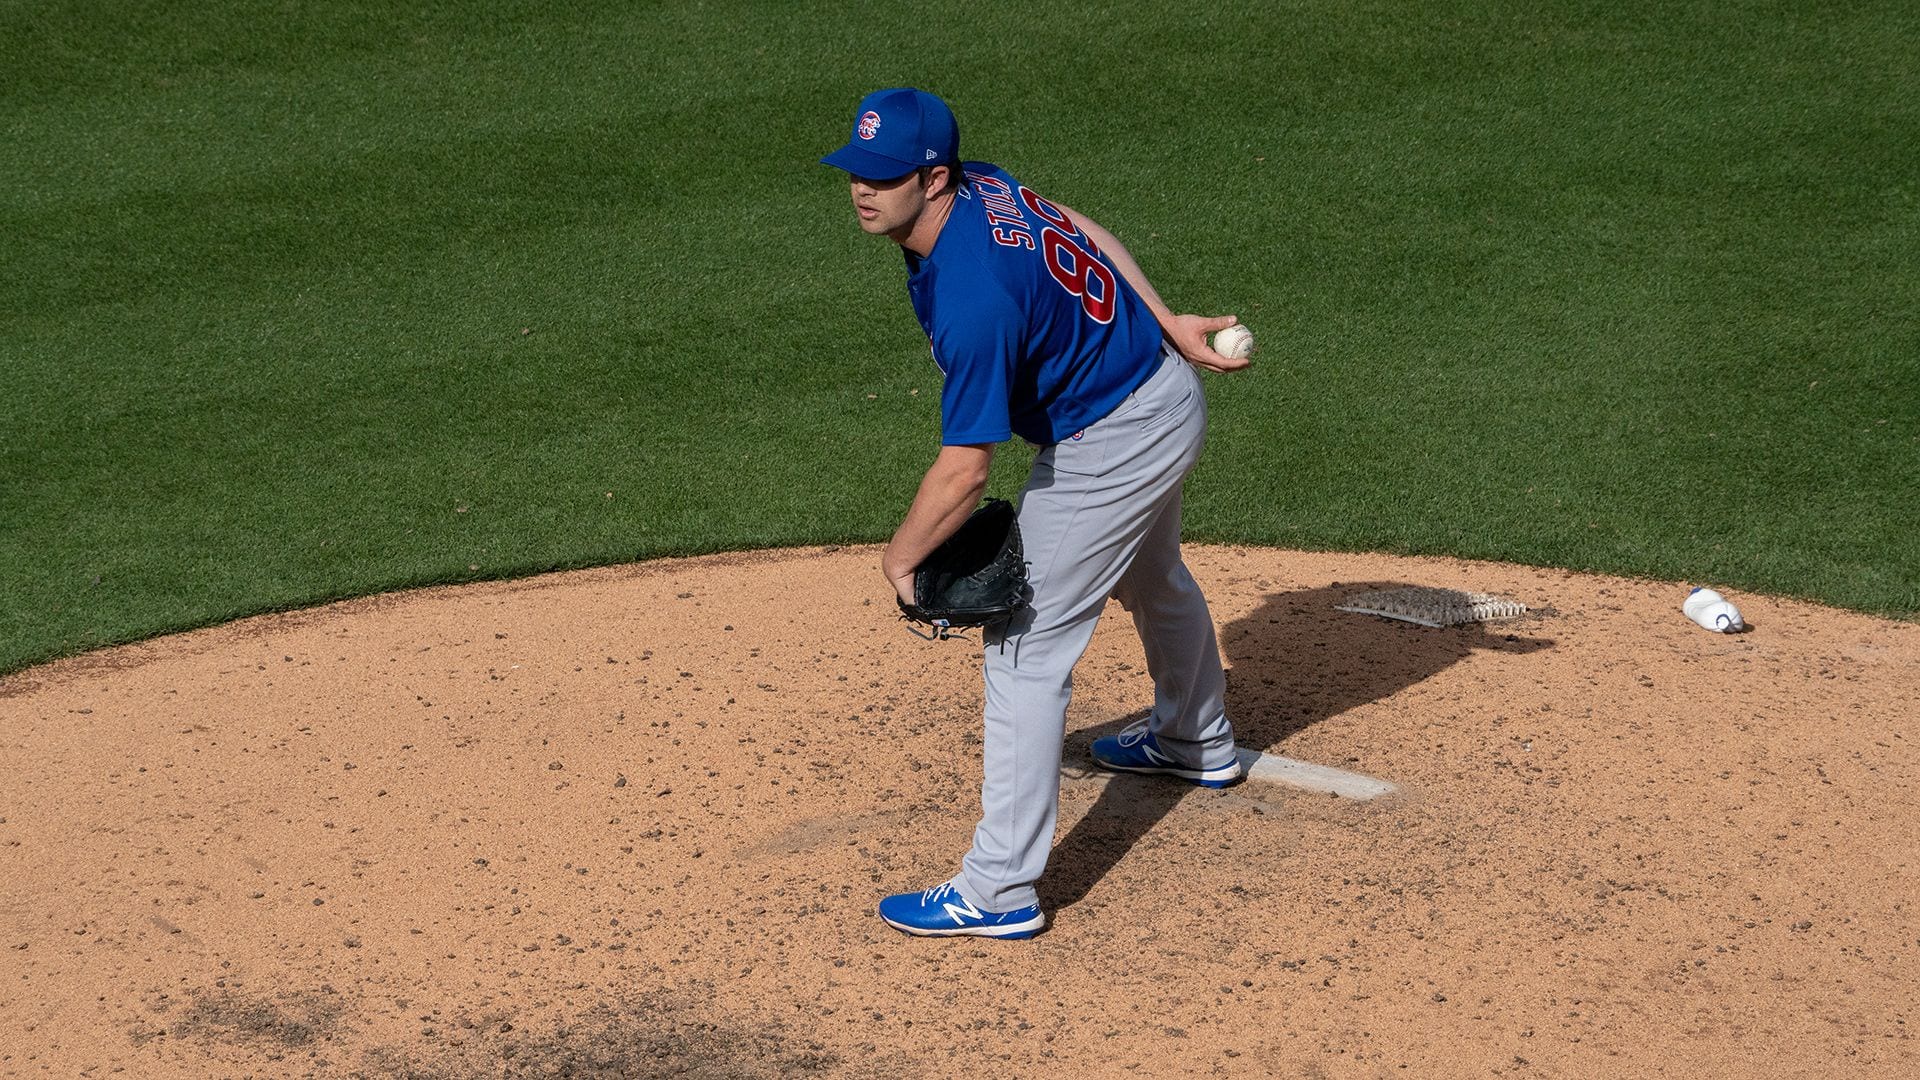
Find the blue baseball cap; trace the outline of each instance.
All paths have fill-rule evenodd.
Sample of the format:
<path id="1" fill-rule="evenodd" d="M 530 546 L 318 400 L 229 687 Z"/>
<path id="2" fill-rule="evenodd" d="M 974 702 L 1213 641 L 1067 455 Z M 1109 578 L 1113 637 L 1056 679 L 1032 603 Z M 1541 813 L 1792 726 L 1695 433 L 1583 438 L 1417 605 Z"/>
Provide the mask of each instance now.
<path id="1" fill-rule="evenodd" d="M 958 125 L 946 102 L 932 94 L 909 87 L 878 90 L 864 97 L 856 110 L 852 133 L 846 145 L 820 159 L 822 163 L 841 169 L 854 176 L 875 180 L 894 180 L 922 167 L 950 163 L 957 159 L 959 143 Z"/>

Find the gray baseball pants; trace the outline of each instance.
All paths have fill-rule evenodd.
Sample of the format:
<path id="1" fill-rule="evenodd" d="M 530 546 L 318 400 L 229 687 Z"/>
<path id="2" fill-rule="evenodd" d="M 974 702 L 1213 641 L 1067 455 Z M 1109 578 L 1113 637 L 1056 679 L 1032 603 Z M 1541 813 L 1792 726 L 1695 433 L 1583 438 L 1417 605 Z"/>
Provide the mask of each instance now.
<path id="1" fill-rule="evenodd" d="M 1033 593 L 1031 607 L 985 638 L 984 776 L 981 820 L 955 883 L 960 893 L 985 911 L 1008 911 L 1037 903 L 1036 883 L 1050 854 L 1057 822 L 1060 769 L 1073 672 L 1111 595 L 1131 612 L 1156 689 L 1150 729 L 1167 752 L 1195 764 L 1220 762 L 1232 749 L 1233 734 L 1224 709 L 1224 674 L 1210 612 L 1179 551 L 1182 482 L 1199 458 L 1205 435 L 1206 407 L 1199 375 L 1182 358 L 1167 352 L 1154 376 L 1106 417 L 1071 439 L 1046 447 L 1037 455 L 1020 502 L 1019 520 Z"/>

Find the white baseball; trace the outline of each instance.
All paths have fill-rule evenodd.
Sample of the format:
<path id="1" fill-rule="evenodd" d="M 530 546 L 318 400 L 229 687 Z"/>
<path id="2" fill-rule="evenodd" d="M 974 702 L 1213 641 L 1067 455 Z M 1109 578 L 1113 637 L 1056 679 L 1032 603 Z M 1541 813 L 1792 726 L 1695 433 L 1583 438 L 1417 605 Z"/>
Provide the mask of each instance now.
<path id="1" fill-rule="evenodd" d="M 1241 324 L 1236 323 L 1214 334 L 1212 345 L 1214 351 L 1230 359 L 1241 359 L 1250 356 L 1254 347 L 1253 336 L 1248 328 Z"/>

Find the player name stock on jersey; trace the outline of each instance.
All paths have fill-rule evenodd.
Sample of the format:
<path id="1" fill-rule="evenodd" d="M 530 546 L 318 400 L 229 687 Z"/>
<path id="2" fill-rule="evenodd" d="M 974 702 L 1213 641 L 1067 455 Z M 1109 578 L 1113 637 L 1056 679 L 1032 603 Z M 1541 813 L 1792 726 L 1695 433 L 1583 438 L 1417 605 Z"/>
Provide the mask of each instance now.
<path id="1" fill-rule="evenodd" d="M 1117 300 L 1117 282 L 1113 271 L 1100 261 L 1098 250 L 1090 238 L 1081 232 L 1066 213 L 1024 185 L 1009 185 L 995 176 L 971 176 L 970 185 L 978 192 L 994 241 L 1003 246 L 1038 251 L 1051 277 L 1079 300 L 1086 314 L 1101 325 L 1112 321 Z M 1043 222 L 1036 241 L 1033 227 L 1021 205 Z"/>

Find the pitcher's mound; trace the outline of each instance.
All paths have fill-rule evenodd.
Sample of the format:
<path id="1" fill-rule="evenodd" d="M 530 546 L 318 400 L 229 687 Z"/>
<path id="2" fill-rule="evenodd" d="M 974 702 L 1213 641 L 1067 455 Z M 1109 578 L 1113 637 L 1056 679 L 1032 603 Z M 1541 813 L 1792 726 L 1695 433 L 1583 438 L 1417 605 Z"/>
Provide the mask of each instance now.
<path id="1" fill-rule="evenodd" d="M 1681 616 L 1682 586 L 1481 563 L 1190 546 L 1230 667 L 1230 710 L 1245 748 L 1394 785 L 1393 794 L 1363 802 L 1260 779 L 1220 792 L 1087 769 L 1086 744 L 1144 714 L 1153 694 L 1127 616 L 1113 607 L 1077 672 L 1055 855 L 1041 892 L 1052 928 L 1029 943 L 906 939 L 872 915 L 879 897 L 944 881 L 971 840 L 979 785 L 979 645 L 914 639 L 896 619 L 871 547 L 694 559 L 376 598 L 188 634 L 33 669 L 0 682 L 0 1076 L 547 1076 L 1324 1075 L 1909 1074 L 1919 1069 L 1911 1001 L 1920 948 L 1918 627 L 1739 594 L 1753 633 L 1717 637 Z M 1334 609 L 1359 593 L 1414 586 L 1492 593 L 1531 609 L 1521 618 L 1432 629 Z"/>

